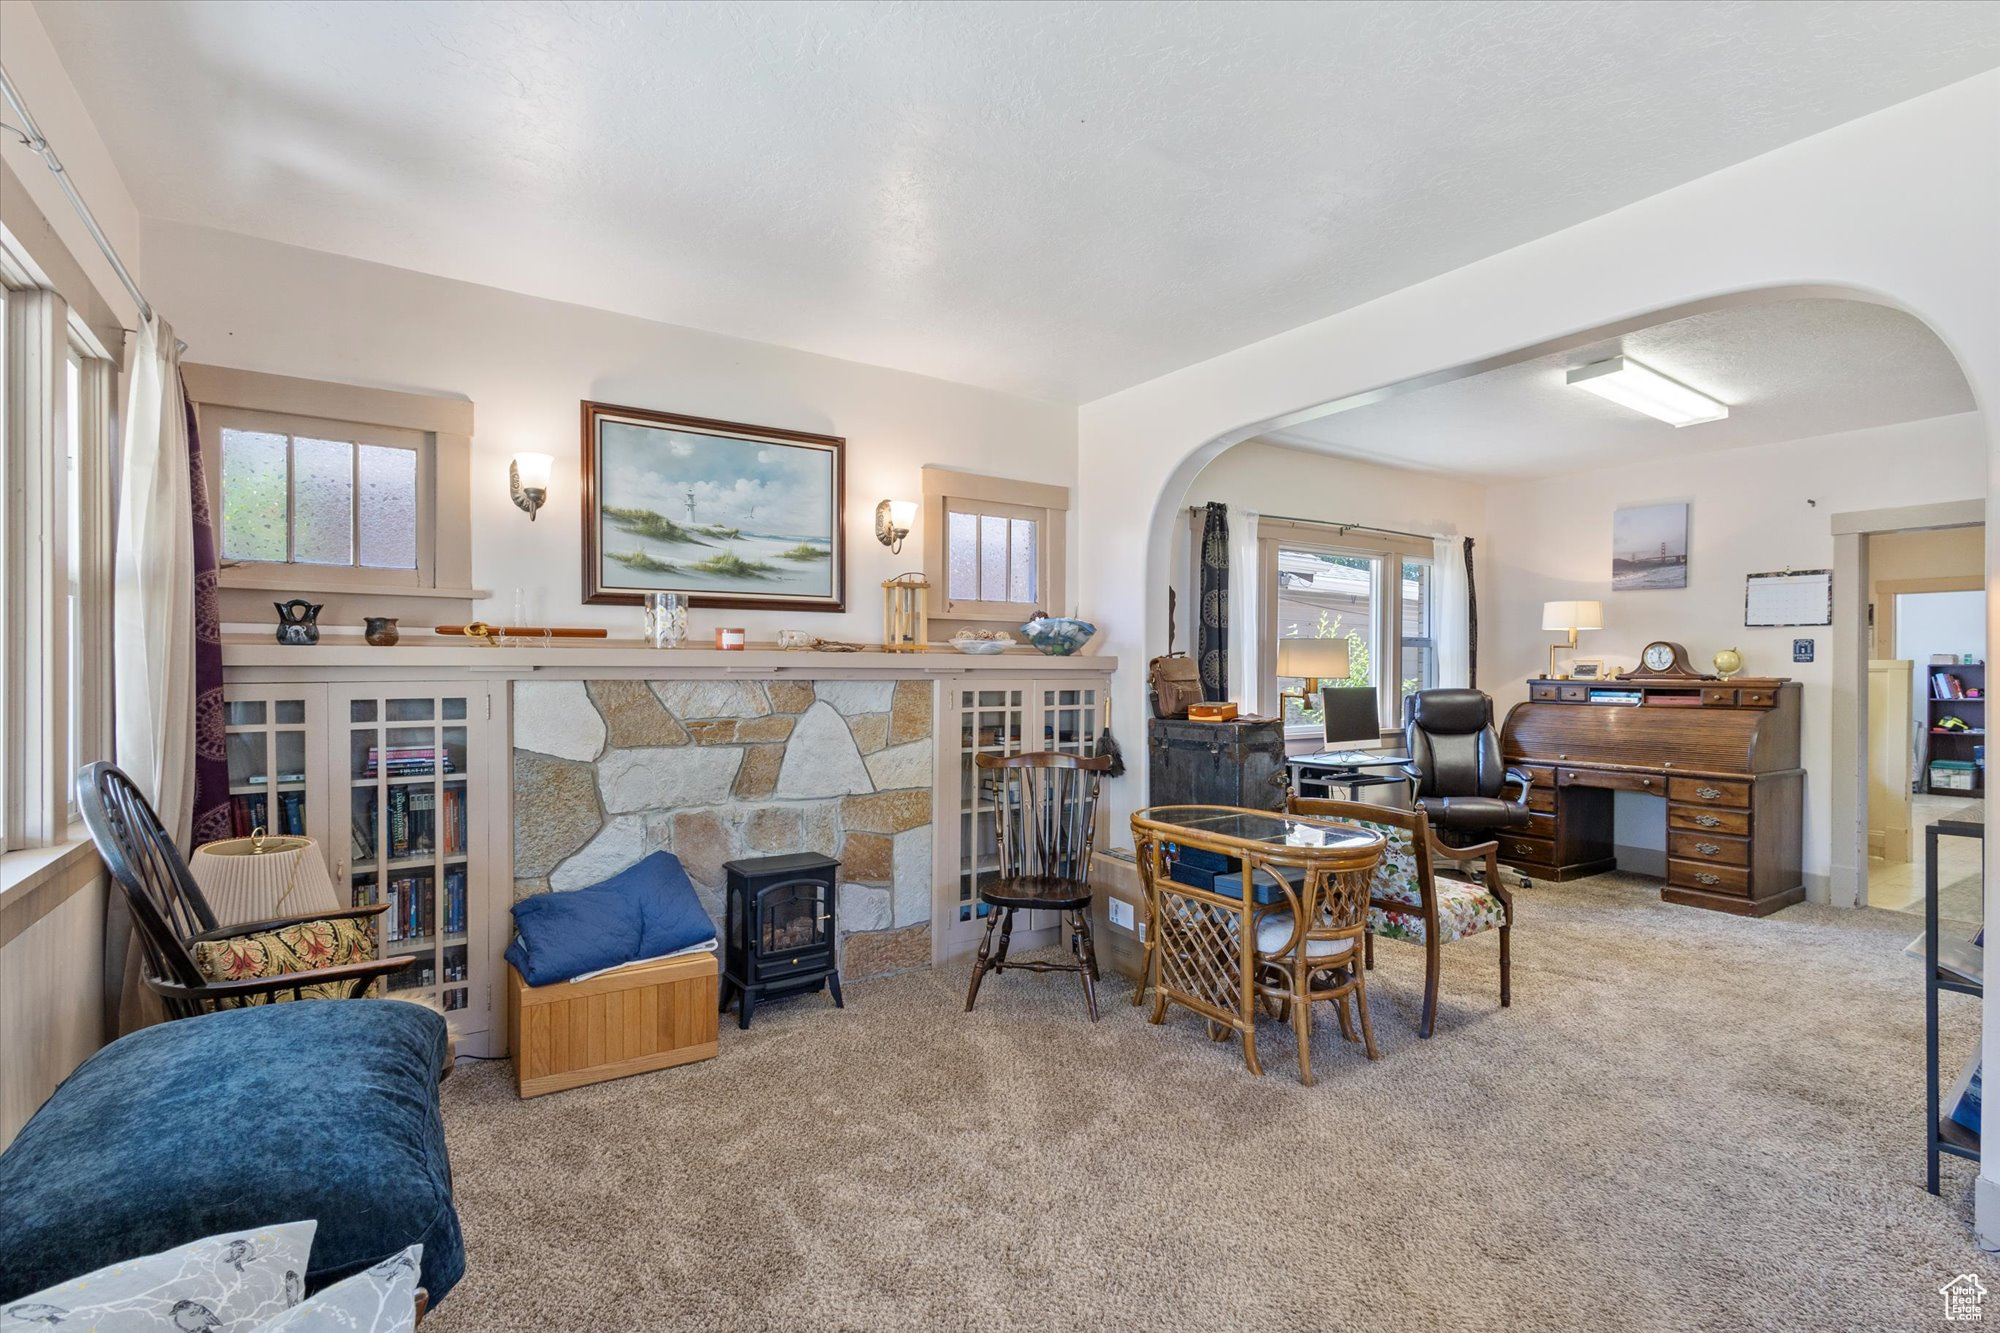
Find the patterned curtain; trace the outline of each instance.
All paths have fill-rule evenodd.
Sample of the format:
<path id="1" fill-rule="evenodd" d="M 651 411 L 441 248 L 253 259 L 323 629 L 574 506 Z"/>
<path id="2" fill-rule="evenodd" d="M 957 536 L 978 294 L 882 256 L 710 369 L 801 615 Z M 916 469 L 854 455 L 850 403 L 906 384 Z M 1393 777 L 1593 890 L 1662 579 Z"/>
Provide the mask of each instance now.
<path id="1" fill-rule="evenodd" d="M 195 764 L 190 850 L 196 846 L 231 835 L 217 583 L 218 557 L 216 536 L 205 477 L 196 411 L 182 384 L 182 394 L 187 423 L 194 560 Z"/>
<path id="2" fill-rule="evenodd" d="M 1206 505 L 1201 544 L 1199 617 L 1195 638 L 1196 657 L 1205 701 L 1222 701 L 1228 698 L 1228 673 L 1227 669 L 1228 621 L 1229 540 L 1226 505 L 1212 501 Z"/>

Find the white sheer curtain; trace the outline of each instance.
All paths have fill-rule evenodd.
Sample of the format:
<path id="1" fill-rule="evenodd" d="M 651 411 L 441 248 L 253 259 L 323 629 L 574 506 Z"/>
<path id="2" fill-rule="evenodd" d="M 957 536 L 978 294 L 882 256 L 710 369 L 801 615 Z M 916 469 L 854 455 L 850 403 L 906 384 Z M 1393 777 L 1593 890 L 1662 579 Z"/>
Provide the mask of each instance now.
<path id="1" fill-rule="evenodd" d="M 1434 538 L 1433 571 L 1433 636 L 1437 658 L 1437 682 L 1440 687 L 1466 687 L 1470 674 L 1470 644 L 1467 576 L 1460 537 L 1441 537 Z"/>
<path id="2" fill-rule="evenodd" d="M 122 447 L 114 583 L 114 709 L 116 762 L 146 794 L 175 842 L 186 850 L 191 826 L 194 764 L 195 634 L 190 457 L 176 340 L 170 327 L 156 317 L 140 321 L 128 383 Z M 114 888 L 107 901 L 103 987 L 106 1040 L 159 1019 L 158 1006 L 138 983 L 136 951 L 130 951 L 130 915 L 121 892 Z"/>
<path id="3" fill-rule="evenodd" d="M 129 381 L 124 423 L 116 548 L 114 604 L 115 751 L 118 764 L 150 798 L 166 830 L 185 848 L 191 815 L 193 762 L 194 680 L 193 562 L 188 438 L 176 344 L 172 329 L 156 316 L 140 323 Z"/>

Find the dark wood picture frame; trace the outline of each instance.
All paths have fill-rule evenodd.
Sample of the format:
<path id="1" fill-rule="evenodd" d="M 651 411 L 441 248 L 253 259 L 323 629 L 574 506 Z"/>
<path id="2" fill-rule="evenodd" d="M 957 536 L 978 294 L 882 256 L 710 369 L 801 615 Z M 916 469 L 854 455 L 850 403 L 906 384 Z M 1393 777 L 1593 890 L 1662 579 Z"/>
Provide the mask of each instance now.
<path id="1" fill-rule="evenodd" d="M 581 404 L 580 454 L 583 531 L 583 599 L 587 604 L 639 605 L 650 591 L 680 592 L 701 608 L 771 609 L 837 613 L 845 610 L 844 475 L 845 438 L 678 414 L 585 400 Z M 830 596 L 779 594 L 761 595 L 717 592 L 667 583 L 645 587 L 608 584 L 604 577 L 600 428 L 608 420 L 699 435 L 824 450 L 832 457 Z"/>

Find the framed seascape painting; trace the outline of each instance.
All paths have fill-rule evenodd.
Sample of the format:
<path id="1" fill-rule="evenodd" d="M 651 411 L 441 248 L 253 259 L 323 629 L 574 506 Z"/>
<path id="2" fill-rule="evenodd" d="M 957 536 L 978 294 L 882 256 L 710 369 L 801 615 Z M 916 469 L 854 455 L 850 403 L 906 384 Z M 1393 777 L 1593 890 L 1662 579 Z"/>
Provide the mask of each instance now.
<path id="1" fill-rule="evenodd" d="M 1688 504 L 1682 502 L 1620 508 L 1613 515 L 1613 590 L 1680 589 L 1687 587 L 1688 527 Z"/>
<path id="2" fill-rule="evenodd" d="M 696 607 L 841 611 L 844 607 L 843 438 L 587 402 L 581 403 L 585 602 L 638 604 L 647 592 L 687 594 Z"/>

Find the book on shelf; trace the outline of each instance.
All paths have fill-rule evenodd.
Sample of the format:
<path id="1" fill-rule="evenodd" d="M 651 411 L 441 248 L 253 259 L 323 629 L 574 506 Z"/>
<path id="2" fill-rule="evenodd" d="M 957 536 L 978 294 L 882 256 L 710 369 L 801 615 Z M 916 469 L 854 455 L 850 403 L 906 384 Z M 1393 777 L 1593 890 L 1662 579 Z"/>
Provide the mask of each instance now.
<path id="1" fill-rule="evenodd" d="M 1976 1053 L 1971 1057 L 1948 1093 L 1939 1103 L 1946 1109 L 1947 1118 L 1975 1136 L 1979 1135 L 1982 1095 L 1981 1060 Z"/>
<path id="2" fill-rule="evenodd" d="M 431 745 L 371 747 L 367 749 L 364 777 L 373 778 L 385 772 L 390 777 L 425 775 L 437 770 L 448 774 L 455 770 L 450 750 Z"/>

